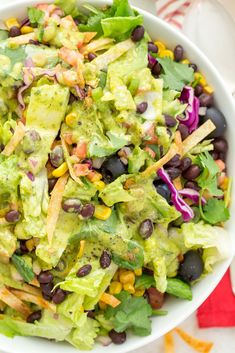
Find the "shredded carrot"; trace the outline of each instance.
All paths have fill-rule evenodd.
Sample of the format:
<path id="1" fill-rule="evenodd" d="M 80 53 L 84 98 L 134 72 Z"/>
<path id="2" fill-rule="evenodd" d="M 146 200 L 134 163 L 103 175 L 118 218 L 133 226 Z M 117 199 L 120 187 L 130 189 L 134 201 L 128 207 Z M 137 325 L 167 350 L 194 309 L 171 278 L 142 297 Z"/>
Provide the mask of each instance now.
<path id="1" fill-rule="evenodd" d="M 0 288 L 0 300 L 2 301 L 12 308 L 21 313 L 26 317 L 31 314 L 31 311 L 29 307 L 21 301 L 18 297 L 11 293 L 11 291 L 9 290 L 4 286 Z"/>
<path id="2" fill-rule="evenodd" d="M 183 141 L 183 155 L 185 155 L 187 153 L 195 146 L 199 143 L 213 131 L 216 129 L 216 128 L 212 121 L 210 120 L 208 120 L 196 130 Z"/>
<path id="3" fill-rule="evenodd" d="M 164 353 L 175 353 L 175 346 L 174 342 L 173 331 L 172 331 L 168 332 L 168 333 L 164 335 Z"/>
<path id="4" fill-rule="evenodd" d="M 19 290 L 11 290 L 11 293 L 16 296 L 20 300 L 36 304 L 37 305 L 46 309 L 48 309 L 54 312 L 56 312 L 56 306 L 53 304 L 47 301 L 40 296 L 36 296 Z"/>
<path id="5" fill-rule="evenodd" d="M 179 177 L 177 177 L 177 178 L 173 180 L 173 183 L 176 189 L 178 190 L 182 190 L 183 186 L 182 188 L 181 178 Z"/>
<path id="6" fill-rule="evenodd" d="M 209 353 L 211 350 L 213 346 L 213 343 L 211 342 L 203 341 L 193 337 L 188 334 L 183 330 L 180 328 L 175 328 L 175 332 L 183 339 L 186 344 L 187 344 L 195 350 L 200 353 Z"/>
<path id="7" fill-rule="evenodd" d="M 18 125 L 17 125 L 13 135 L 9 142 L 7 144 L 2 152 L 2 154 L 6 156 L 10 156 L 15 150 L 16 148 L 23 138 L 25 134 L 25 128 L 22 122 L 19 122 Z"/>
<path id="8" fill-rule="evenodd" d="M 49 204 L 47 218 L 47 222 L 46 227 L 49 244 L 51 244 L 59 215 L 61 208 L 63 194 L 68 178 L 68 173 L 66 173 L 66 174 L 60 177 L 57 181 L 54 188 L 51 193 L 51 196 Z"/>
<path id="9" fill-rule="evenodd" d="M 62 146 L 64 151 L 65 157 L 69 170 L 70 175 L 72 179 L 80 185 L 84 185 L 83 184 L 79 177 L 77 177 L 73 168 L 73 166 L 71 162 L 69 153 L 67 143 L 63 137 L 61 137 Z"/>
<path id="10" fill-rule="evenodd" d="M 103 293 L 100 299 L 102 302 L 111 306 L 114 308 L 118 306 L 121 302 L 114 296 L 110 294 L 106 293 Z"/>
<path id="11" fill-rule="evenodd" d="M 150 147 L 147 146 L 143 149 L 151 156 L 149 157 L 155 158 L 156 154 Z"/>

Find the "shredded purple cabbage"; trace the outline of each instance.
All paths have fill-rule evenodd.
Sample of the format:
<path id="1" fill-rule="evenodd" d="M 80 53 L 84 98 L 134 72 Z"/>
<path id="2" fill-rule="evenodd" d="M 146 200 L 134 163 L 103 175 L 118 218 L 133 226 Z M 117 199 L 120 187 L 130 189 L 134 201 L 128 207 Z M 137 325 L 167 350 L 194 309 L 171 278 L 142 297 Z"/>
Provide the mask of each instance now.
<path id="1" fill-rule="evenodd" d="M 190 206 L 181 198 L 178 191 L 170 179 L 169 176 L 166 171 L 162 168 L 160 168 L 157 173 L 160 178 L 166 183 L 171 193 L 171 200 L 175 207 L 177 211 L 179 211 L 182 215 L 184 221 L 187 222 L 194 218 L 194 213 Z"/>
<path id="2" fill-rule="evenodd" d="M 185 86 L 182 92 L 180 97 L 180 101 L 183 103 L 187 103 L 188 105 L 185 112 L 185 118 L 182 118 L 178 117 L 178 120 L 180 120 L 180 122 L 188 127 L 190 133 L 197 129 L 199 122 L 199 106 L 200 108 L 199 99 L 194 95 L 194 91 L 193 87 Z"/>
<path id="3" fill-rule="evenodd" d="M 19 88 L 17 95 L 17 98 L 20 105 L 22 109 L 25 109 L 25 104 L 23 98 L 23 93 L 32 83 L 34 79 L 34 77 L 30 69 L 30 67 L 26 67 L 24 70 L 23 76 L 23 80 L 24 84 L 23 86 Z"/>
<path id="4" fill-rule="evenodd" d="M 181 195 L 190 199 L 196 203 L 197 205 L 199 202 L 200 195 L 199 192 L 193 189 L 189 188 L 185 188 L 183 189 L 178 191 L 180 195 Z M 205 198 L 203 196 L 201 199 L 202 205 L 205 205 L 207 202 Z"/>

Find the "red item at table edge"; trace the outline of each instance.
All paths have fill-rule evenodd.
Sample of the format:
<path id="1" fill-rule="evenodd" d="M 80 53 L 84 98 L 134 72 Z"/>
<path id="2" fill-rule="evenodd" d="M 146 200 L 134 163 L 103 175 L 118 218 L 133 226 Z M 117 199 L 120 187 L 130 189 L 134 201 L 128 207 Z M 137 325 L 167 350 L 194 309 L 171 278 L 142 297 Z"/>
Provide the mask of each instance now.
<path id="1" fill-rule="evenodd" d="M 197 313 L 198 324 L 200 328 L 219 327 L 230 327 L 235 326 L 235 296 L 232 291 L 231 283 L 230 278 L 230 271 L 228 270 L 224 276 L 221 281 L 213 292 L 201 306 L 198 310 Z"/>

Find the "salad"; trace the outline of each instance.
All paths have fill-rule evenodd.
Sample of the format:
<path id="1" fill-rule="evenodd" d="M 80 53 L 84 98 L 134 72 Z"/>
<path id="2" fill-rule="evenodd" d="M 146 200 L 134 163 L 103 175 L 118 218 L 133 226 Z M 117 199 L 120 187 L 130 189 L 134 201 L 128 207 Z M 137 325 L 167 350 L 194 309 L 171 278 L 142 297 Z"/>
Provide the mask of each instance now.
<path id="1" fill-rule="evenodd" d="M 181 300 L 192 300 L 192 285 L 213 270 L 214 264 L 228 256 L 228 236 L 223 227 L 229 216 L 231 180 L 227 175 L 226 158 L 228 144 L 225 138 L 226 121 L 223 115 L 214 105 L 213 90 L 195 64 L 185 58 L 183 46 L 178 45 L 171 51 L 159 38 L 150 38 L 143 24 L 143 17 L 124 0 L 114 0 L 112 5 L 101 9 L 87 4 L 79 10 L 75 0 L 56 0 L 54 4 L 40 4 L 28 8 L 26 17 L 21 23 L 16 17 L 5 20 L 5 28 L 0 31 L 0 333 L 9 336 L 36 336 L 58 341 L 66 341 L 79 349 L 90 350 L 97 341 L 104 345 L 125 343 L 127 331 L 142 337 L 151 333 L 151 317 L 168 313 L 162 306 L 167 296 L 174 296 Z"/>

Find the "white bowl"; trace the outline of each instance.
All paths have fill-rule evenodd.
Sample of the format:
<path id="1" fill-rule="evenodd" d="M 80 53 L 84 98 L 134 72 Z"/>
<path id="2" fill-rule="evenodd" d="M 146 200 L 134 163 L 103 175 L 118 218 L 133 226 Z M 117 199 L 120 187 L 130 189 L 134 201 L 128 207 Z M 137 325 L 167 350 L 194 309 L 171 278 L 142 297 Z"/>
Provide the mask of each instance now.
<path id="1" fill-rule="evenodd" d="M 235 204 L 233 201 L 231 211 L 231 221 L 226 224 L 226 228 L 229 232 L 231 243 L 231 256 L 227 259 L 216 266 L 213 273 L 209 275 L 194 286 L 193 293 L 193 300 L 190 302 L 172 298 L 166 302 L 164 309 L 168 310 L 168 315 L 163 317 L 156 317 L 152 319 L 152 335 L 145 337 L 130 336 L 125 344 L 121 346 L 112 345 L 106 348 L 98 345 L 95 346 L 93 353 L 102 353 L 106 352 L 117 353 L 125 353 L 145 345 L 160 337 L 178 325 L 199 307 L 214 289 L 228 268 L 235 252 L 235 224 L 232 219 L 235 214 L 234 210 Z M 208 81 L 215 89 L 215 98 L 217 106 L 221 109 L 227 120 L 229 127 L 227 133 L 230 149 L 228 158 L 229 172 L 231 176 L 235 177 L 235 163 L 233 163 L 232 151 L 235 151 L 235 105 L 231 95 L 221 77 L 214 67 L 200 50 L 184 36 L 179 32 L 154 16 L 139 9 L 139 11 L 144 17 L 145 27 L 153 39 L 160 39 L 172 48 L 179 43 L 185 48 L 187 57 L 197 64 L 206 77 Z M 17 337 L 11 340 L 1 335 L 0 339 L 1 343 L 0 348 L 4 351 L 10 353 L 23 353 L 27 352 L 40 353 L 47 351 L 51 353 L 75 353 L 77 350 L 65 343 L 57 343 L 40 339 Z M 25 16 L 27 6 L 35 4 L 41 1 L 29 0 L 18 0 L 10 4 L 5 2 L 0 4 L 0 19 L 3 20 L 13 16 L 23 19 Z M 98 6 L 110 3 L 109 1 L 89 0 L 80 0 L 79 5 L 83 2 L 88 2 Z M 235 189 L 233 193 L 232 199 L 234 200 Z"/>

